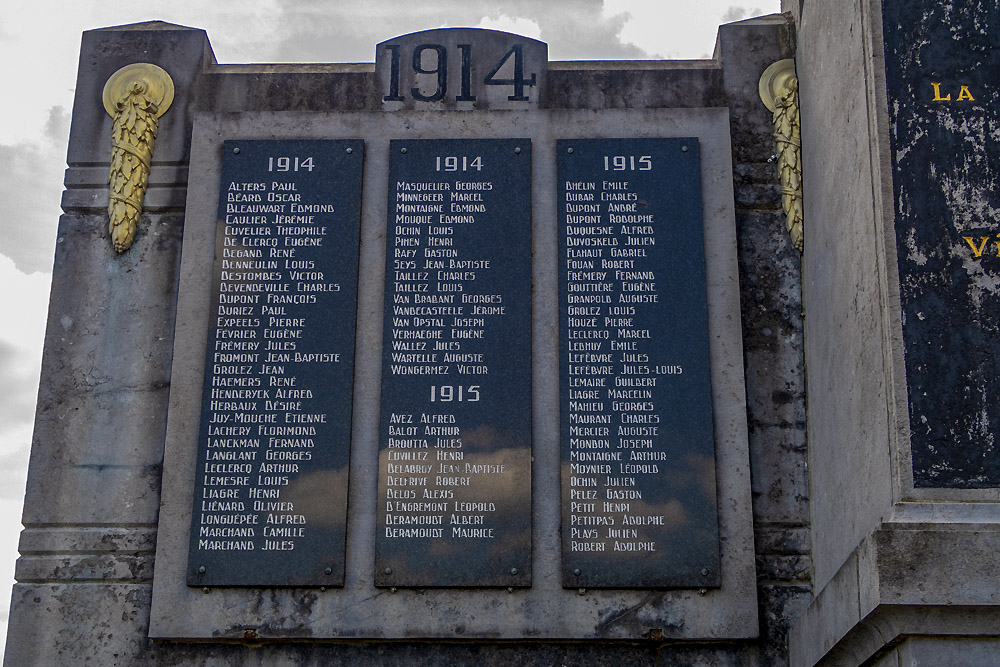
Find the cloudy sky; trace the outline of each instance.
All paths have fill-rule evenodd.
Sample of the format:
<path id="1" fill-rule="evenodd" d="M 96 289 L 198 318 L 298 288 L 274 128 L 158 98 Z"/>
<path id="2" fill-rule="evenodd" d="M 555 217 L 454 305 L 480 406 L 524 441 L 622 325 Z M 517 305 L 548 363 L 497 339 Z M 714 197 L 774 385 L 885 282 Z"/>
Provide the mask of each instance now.
<path id="1" fill-rule="evenodd" d="M 427 28 L 469 26 L 506 30 L 546 41 L 552 60 L 662 58 L 686 59 L 711 57 L 718 24 L 778 11 L 779 0 L 505 0 L 424 0 L 418 3 L 399 0 L 213 0 L 174 0 L 157 4 L 108 0 L 9 2 L 0 17 L 0 85 L 5 101 L 0 112 L 0 264 L 0 468 L 0 644 L 6 634 L 6 612 L 14 564 L 39 369 L 67 139 L 81 32 L 89 29 L 157 19 L 206 29 L 219 62 L 373 62 L 376 44 L 391 37 Z"/>

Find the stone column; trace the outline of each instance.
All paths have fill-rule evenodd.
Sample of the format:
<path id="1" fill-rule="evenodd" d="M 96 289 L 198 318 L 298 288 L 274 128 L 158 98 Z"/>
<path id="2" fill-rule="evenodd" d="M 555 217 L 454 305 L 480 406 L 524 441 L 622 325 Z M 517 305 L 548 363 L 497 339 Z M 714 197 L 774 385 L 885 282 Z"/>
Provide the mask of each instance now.
<path id="1" fill-rule="evenodd" d="M 815 599 L 791 632 L 791 665 L 857 665 L 875 658 L 885 665 L 996 664 L 999 591 L 994 557 L 1000 544 L 1000 458 L 993 445 L 1000 428 L 995 386 L 998 374 L 996 306 L 1000 297 L 996 236 L 995 144 L 987 129 L 996 126 L 997 107 L 987 79 L 987 58 L 999 16 L 994 4 L 888 0 L 826 1 L 804 0 L 783 3 L 796 19 L 804 165 L 805 241 L 803 271 Z"/>
<path id="2" fill-rule="evenodd" d="M 86 32 L 83 38 L 60 223 L 40 387 L 17 568 L 5 665 L 36 665 L 91 660 L 96 664 L 140 664 L 146 644 L 170 370 L 194 88 L 206 60 L 212 58 L 205 32 L 157 22 Z M 108 230 L 108 180 L 112 120 L 102 104 L 102 89 L 112 73 L 138 59 L 164 68 L 177 88 L 171 108 L 160 119 L 143 213 L 133 247 L 119 255 L 113 249 Z"/>

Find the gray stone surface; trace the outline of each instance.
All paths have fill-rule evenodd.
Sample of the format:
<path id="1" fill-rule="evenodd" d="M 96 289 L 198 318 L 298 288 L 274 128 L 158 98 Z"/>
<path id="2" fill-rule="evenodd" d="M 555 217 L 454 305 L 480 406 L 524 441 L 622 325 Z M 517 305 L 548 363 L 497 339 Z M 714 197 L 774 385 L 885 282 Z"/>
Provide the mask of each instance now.
<path id="1" fill-rule="evenodd" d="M 196 90 L 194 85 L 206 64 L 215 61 L 205 31 L 155 21 L 147 23 L 87 31 L 83 36 L 71 127 L 68 160 L 70 167 L 106 163 L 110 154 L 110 136 L 112 117 L 105 111 L 102 101 L 102 92 L 106 81 L 117 69 L 135 62 L 150 62 L 167 70 L 175 85 L 175 98 L 169 110 L 161 117 L 156 141 L 155 160 L 162 163 L 186 161 L 189 152 L 191 123 Z"/>
<path id="2" fill-rule="evenodd" d="M 884 334 L 880 272 L 879 240 L 877 233 L 871 145 L 874 139 L 865 96 L 867 66 L 864 26 L 868 20 L 858 3 L 811 3 L 804 12 L 798 35 L 800 49 L 797 59 L 801 95 L 806 245 L 803 262 L 803 293 L 809 402 L 809 430 L 815 583 L 822 589 L 854 548 L 891 509 L 893 476 L 889 449 Z"/>
<path id="3" fill-rule="evenodd" d="M 1000 588 L 995 579 L 995 555 L 1000 545 L 1000 532 L 995 525 L 983 524 L 963 525 L 954 523 L 947 526 L 922 524 L 886 524 L 863 541 L 833 579 L 818 595 L 791 630 L 791 664 L 801 666 L 820 664 L 859 664 L 891 646 L 903 635 L 912 635 L 981 637 L 996 634 L 996 622 L 1000 615 Z"/>
<path id="4" fill-rule="evenodd" d="M 480 112 L 471 131 L 464 113 L 442 117 L 432 112 L 400 112 L 376 115 L 243 114 L 239 117 L 201 115 L 196 120 L 175 347 L 188 353 L 175 355 L 164 470 L 151 635 L 164 638 L 238 637 L 251 626 L 263 637 L 459 637 L 546 638 L 595 637 L 633 639 L 657 633 L 666 638 L 743 638 L 757 634 L 745 409 L 736 248 L 732 200 L 727 112 L 717 109 L 590 112 Z M 616 136 L 627 124 L 630 136 L 697 136 L 701 146 L 709 319 L 722 558 L 722 587 L 702 595 L 696 591 L 588 591 L 584 594 L 561 588 L 558 539 L 559 505 L 541 500 L 558 497 L 559 452 L 539 444 L 558 440 L 558 390 L 548 386 L 558 375 L 555 176 L 554 141 L 558 138 Z M 208 595 L 184 585 L 194 472 L 194 447 L 200 411 L 213 244 L 218 196 L 219 148 L 221 139 L 278 136 L 329 136 L 366 138 L 355 394 L 346 586 L 325 592 L 269 591 L 262 605 L 256 592 L 215 588 Z M 532 588 L 525 590 L 401 590 L 395 594 L 372 590 L 372 543 L 375 497 L 384 261 L 385 188 L 390 137 L 467 136 L 487 138 L 517 135 L 532 137 L 533 173 L 533 408 L 534 468 L 532 477 L 534 547 Z"/>
<path id="5" fill-rule="evenodd" d="M 721 26 L 717 55 L 725 62 L 723 84 L 731 109 L 734 156 L 733 170 L 736 210 L 753 507 L 757 558 L 760 632 L 757 655 L 761 665 L 787 665 L 787 631 L 812 597 L 809 522 L 809 486 L 805 440 L 805 372 L 803 360 L 801 273 L 801 258 L 789 240 L 780 206 L 775 164 L 769 160 L 774 151 L 771 116 L 754 94 L 761 72 L 772 62 L 793 55 L 793 32 L 784 17 L 772 16 Z"/>
<path id="6" fill-rule="evenodd" d="M 900 666 L 898 649 L 894 648 L 887 653 L 876 658 L 872 666 L 873 667 L 900 667 Z"/>
<path id="7" fill-rule="evenodd" d="M 383 665 L 440 665 L 498 667 L 514 664 L 530 667 L 615 667 L 622 664 L 653 667 L 757 667 L 750 644 L 702 645 L 663 645 L 657 641 L 621 642 L 593 642 L 582 644 L 531 642 L 415 642 L 330 644 L 294 642 L 281 644 L 252 641 L 233 643 L 191 643 L 150 641 L 146 636 L 149 600 L 148 586 L 104 584 L 49 585 L 31 591 L 21 588 L 22 598 L 15 598 L 20 606 L 30 610 L 39 627 L 11 626 L 18 631 L 28 632 L 38 641 L 30 643 L 16 642 L 15 653 L 7 652 L 6 665 L 31 665 L 144 666 L 227 667 L 231 665 L 281 667 L 379 667 Z"/>
<path id="8" fill-rule="evenodd" d="M 888 665 L 902 667 L 994 667 L 1000 660 L 1000 639 L 980 639 L 952 638 L 930 639 L 922 637 L 913 637 L 906 640 L 894 649 L 898 663 L 889 662 Z"/>
<path id="9" fill-rule="evenodd" d="M 75 382 L 41 382 L 33 451 L 23 521 L 28 529 L 37 524 L 142 524 L 155 522 L 159 501 L 158 490 L 162 450 L 142 445 L 162 440 L 172 352 L 173 297 L 176 287 L 182 217 L 176 214 L 144 219 L 134 252 L 124 256 L 109 256 L 106 222 L 100 215 L 67 215 L 61 219 L 46 341 L 47 353 L 42 374 L 73 377 Z"/>
<path id="10" fill-rule="evenodd" d="M 759 598 L 762 634 L 758 644 L 758 656 L 761 667 L 777 667 L 788 665 L 788 632 L 794 621 L 798 618 L 812 600 L 812 588 L 807 582 L 797 585 L 786 582 L 777 582 L 773 584 L 762 584 L 759 588 Z"/>

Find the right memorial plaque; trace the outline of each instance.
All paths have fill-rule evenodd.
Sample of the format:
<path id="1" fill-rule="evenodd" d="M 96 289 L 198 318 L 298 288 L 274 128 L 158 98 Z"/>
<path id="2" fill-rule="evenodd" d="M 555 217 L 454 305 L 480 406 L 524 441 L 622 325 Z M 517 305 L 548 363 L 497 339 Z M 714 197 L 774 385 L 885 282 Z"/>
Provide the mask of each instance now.
<path id="1" fill-rule="evenodd" d="M 562 586 L 574 588 L 701 588 L 721 585 L 699 150 L 698 138 L 562 140 L 558 141 L 562 507 Z"/>

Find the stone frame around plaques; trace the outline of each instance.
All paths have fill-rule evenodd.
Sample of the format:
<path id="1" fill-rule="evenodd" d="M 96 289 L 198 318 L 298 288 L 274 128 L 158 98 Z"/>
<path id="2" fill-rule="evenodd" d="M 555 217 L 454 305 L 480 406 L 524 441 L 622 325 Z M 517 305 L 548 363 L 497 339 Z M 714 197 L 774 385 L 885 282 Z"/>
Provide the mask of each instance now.
<path id="1" fill-rule="evenodd" d="M 745 390 L 736 243 L 729 111 L 724 108 L 691 109 L 483 111 L 474 115 L 412 112 L 380 113 L 284 113 L 200 114 L 195 117 L 187 204 L 149 637 L 164 640 L 241 640 L 249 629 L 260 639 L 505 639 L 706 640 L 754 638 L 758 633 Z M 560 519 L 559 494 L 559 441 L 556 139 L 622 137 L 698 137 L 702 150 L 702 183 L 721 556 L 721 587 L 709 590 L 564 590 L 560 577 Z M 187 552 L 206 336 L 221 144 L 229 138 L 362 138 L 365 143 L 354 397 L 345 584 L 343 588 L 199 588 L 186 585 Z M 385 244 L 386 198 L 390 138 L 506 138 L 527 137 L 532 140 L 532 394 L 533 467 L 532 482 L 533 586 L 525 589 L 423 589 L 379 590 L 373 581 Z"/>

